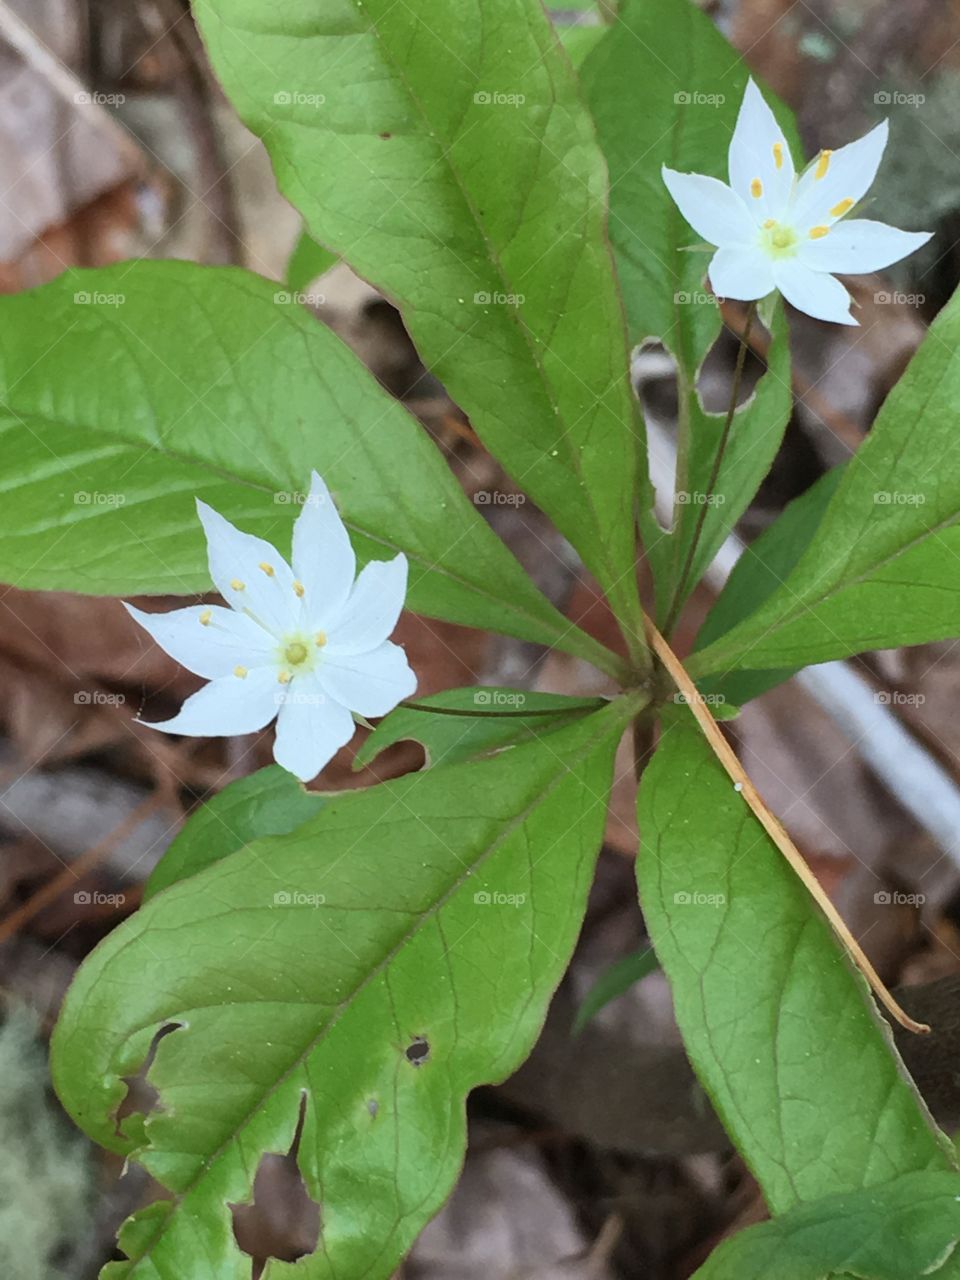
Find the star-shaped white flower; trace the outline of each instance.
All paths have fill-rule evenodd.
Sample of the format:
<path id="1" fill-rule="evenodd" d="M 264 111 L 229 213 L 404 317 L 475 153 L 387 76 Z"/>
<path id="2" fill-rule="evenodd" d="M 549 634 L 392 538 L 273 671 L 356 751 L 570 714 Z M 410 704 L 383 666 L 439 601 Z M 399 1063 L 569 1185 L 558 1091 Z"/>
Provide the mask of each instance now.
<path id="1" fill-rule="evenodd" d="M 771 110 L 751 78 L 747 86 L 728 154 L 729 186 L 715 178 L 662 168 L 664 182 L 685 219 L 698 234 L 717 248 L 708 272 L 716 295 L 751 302 L 765 297 L 776 289 L 796 308 L 818 319 L 853 325 L 857 324 L 850 311 L 850 295 L 831 272 L 858 274 L 882 270 L 926 244 L 932 233 L 909 233 L 876 221 L 845 217 L 865 195 L 875 177 L 889 134 L 886 120 L 856 142 L 834 151 L 823 150 L 798 179 L 788 145 Z"/>
<path id="2" fill-rule="evenodd" d="M 357 576 L 355 556 L 346 530 L 323 479 L 314 471 L 310 490 L 293 530 L 292 569 L 269 542 L 241 531 L 200 500 L 196 505 L 206 535 L 211 579 L 230 607 L 199 605 L 152 615 L 125 604 L 130 615 L 182 666 L 211 682 L 187 699 L 175 718 L 148 726 L 169 733 L 193 736 L 228 736 L 259 731 L 277 716 L 274 756 L 278 763 L 305 782 L 313 778 L 355 733 L 354 712 L 364 717 L 383 716 L 416 690 L 417 681 L 402 648 L 388 641 L 404 605 L 408 565 L 403 553 L 388 562 L 372 561 Z"/>

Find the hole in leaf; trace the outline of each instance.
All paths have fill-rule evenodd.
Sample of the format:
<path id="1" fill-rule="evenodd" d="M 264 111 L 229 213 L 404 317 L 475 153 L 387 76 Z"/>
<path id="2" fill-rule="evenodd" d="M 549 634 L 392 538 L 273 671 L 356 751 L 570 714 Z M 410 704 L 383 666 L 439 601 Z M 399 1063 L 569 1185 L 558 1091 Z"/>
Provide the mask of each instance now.
<path id="1" fill-rule="evenodd" d="M 297 1158 L 306 1113 L 306 1095 L 302 1094 L 297 1127 L 291 1147 L 285 1155 L 265 1154 L 261 1157 L 253 1183 L 253 1197 L 250 1203 L 229 1206 L 232 1212 L 234 1235 L 239 1248 L 253 1259 L 251 1280 L 258 1280 L 270 1258 L 289 1263 L 314 1252 L 319 1242 L 321 1226 L 321 1206 L 311 1198 L 299 1168 Z"/>
<path id="2" fill-rule="evenodd" d="M 146 1056 L 138 1072 L 134 1075 L 122 1077 L 122 1081 L 127 1087 L 127 1091 L 117 1110 L 115 1132 L 119 1135 L 122 1129 L 123 1121 L 133 1115 L 140 1115 L 145 1118 L 154 1112 L 160 1110 L 160 1095 L 147 1078 L 155 1060 L 160 1042 L 168 1035 L 181 1028 L 182 1024 L 172 1023 L 163 1026 L 155 1033 Z"/>
<path id="3" fill-rule="evenodd" d="M 430 1054 L 430 1045 L 425 1036 L 415 1036 L 405 1051 L 405 1058 L 415 1067 L 419 1067 L 428 1061 Z"/>
<path id="4" fill-rule="evenodd" d="M 739 349 L 739 339 L 725 327 L 720 332 L 700 366 L 696 381 L 697 391 L 704 409 L 709 413 L 722 416 L 727 410 L 733 384 L 734 372 Z M 766 369 L 765 363 L 750 351 L 746 355 L 743 373 L 738 393 L 737 408 L 741 408 L 754 393 L 756 386 Z M 755 322 L 753 328 L 753 337 L 759 340 L 763 333 L 759 324 Z"/>

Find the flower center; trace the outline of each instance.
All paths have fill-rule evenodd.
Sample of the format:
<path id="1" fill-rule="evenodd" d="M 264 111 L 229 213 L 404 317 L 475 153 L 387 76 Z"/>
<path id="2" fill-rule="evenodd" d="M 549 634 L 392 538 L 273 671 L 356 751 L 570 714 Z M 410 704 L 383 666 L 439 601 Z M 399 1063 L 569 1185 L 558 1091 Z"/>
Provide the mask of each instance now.
<path id="1" fill-rule="evenodd" d="M 299 640 L 290 641 L 285 647 L 284 652 L 284 659 L 291 666 L 300 666 L 305 662 L 309 655 L 309 651 L 305 643 Z"/>
<path id="2" fill-rule="evenodd" d="M 772 258 L 783 258 L 794 257 L 799 240 L 799 236 L 793 228 L 771 219 L 764 223 L 761 234 L 761 245 Z"/>

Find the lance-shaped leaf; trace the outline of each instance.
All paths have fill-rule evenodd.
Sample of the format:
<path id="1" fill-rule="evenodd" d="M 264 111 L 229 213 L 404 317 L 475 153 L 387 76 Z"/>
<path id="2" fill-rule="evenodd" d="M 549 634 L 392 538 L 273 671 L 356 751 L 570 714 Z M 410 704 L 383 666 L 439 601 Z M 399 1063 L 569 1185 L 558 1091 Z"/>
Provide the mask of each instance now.
<path id="1" fill-rule="evenodd" d="M 756 610 L 696 655 L 689 666 L 697 676 L 743 666 L 752 669 L 798 667 L 873 649 L 930 642 L 957 635 L 960 612 L 960 353 L 960 300 L 956 294 L 935 322 L 901 380 L 887 398 L 867 439 L 847 465 L 806 549 L 786 579 Z"/>
<path id="2" fill-rule="evenodd" d="M 354 768 L 358 769 L 373 762 L 386 747 L 404 740 L 415 740 L 425 747 L 427 767 L 464 761 L 517 745 L 532 738 L 539 739 L 602 707 L 604 700 L 596 698 L 578 698 L 498 687 L 454 688 L 419 700 L 416 706 L 402 705 L 387 716 L 361 746 L 354 760 Z"/>
<path id="3" fill-rule="evenodd" d="M 746 68 L 706 14 L 688 0 L 627 0 L 614 23 L 585 61 L 581 74 L 610 172 L 610 232 L 633 343 L 659 338 L 677 362 L 678 456 L 673 534 L 665 540 L 651 518 L 644 524 L 645 547 L 654 567 L 661 619 L 677 596 L 684 600 L 752 498 L 776 455 L 791 411 L 791 375 L 786 323 L 782 308 L 777 309 L 768 370 L 751 399 L 738 410 L 715 484 L 708 485 L 722 436 L 723 415 L 705 411 L 697 391 L 698 372 L 721 330 L 720 310 L 705 280 L 710 253 L 699 250 L 697 235 L 684 220 L 663 183 L 660 166 L 714 175 L 725 181 L 727 153 L 747 79 Z M 785 138 L 799 159 L 800 151 L 791 114 L 764 91 L 783 125 Z"/>
<path id="4" fill-rule="evenodd" d="M 376 0 L 354 5 L 313 6 L 308 14 L 295 0 L 199 0 L 194 7 L 213 65 L 234 105 L 271 154 L 280 187 L 315 234 L 398 305 L 419 353 L 465 411 L 488 447 L 569 538 L 635 632 L 640 621 L 635 587 L 633 526 L 635 406 L 629 385 L 624 325 L 605 233 L 606 170 L 576 80 L 538 0 L 484 0 L 483 5 L 426 0 L 415 5 Z"/>
<path id="5" fill-rule="evenodd" d="M 95 272 L 71 272 L 37 291 L 0 299 L 0 443 L 5 459 L 0 510 L 0 578 L 28 588 L 114 594 L 210 590 L 205 545 L 194 502 L 199 496 L 232 521 L 288 550 L 291 527 L 315 467 L 329 483 L 361 559 L 385 559 L 402 550 L 410 562 L 409 605 L 417 611 L 603 657 L 602 648 L 574 628 L 547 602 L 478 514 L 419 425 L 385 393 L 347 347 L 274 284 L 246 272 L 176 263 L 141 262 Z"/>
<path id="6" fill-rule="evenodd" d="M 945 1265 L 954 1253 L 960 1236 L 960 1178 L 954 1173 L 912 1173 L 877 1187 L 845 1195 L 828 1197 L 797 1208 L 772 1221 L 752 1226 L 723 1243 L 695 1274 L 694 1280 L 791 1280 L 819 1280 L 840 1272 L 867 1280 L 902 1280 L 906 1277 L 938 1276 L 949 1280 Z M 957 1274 L 952 1262 L 948 1270 L 951 1278 Z"/>
<path id="7" fill-rule="evenodd" d="M 954 1169 L 951 1148 L 933 1123 L 895 1053 L 889 1033 L 811 899 L 755 819 L 687 711 L 672 716 L 640 786 L 639 813 L 642 845 L 637 865 L 641 905 L 659 960 L 671 983 L 677 1018 L 689 1055 L 726 1128 L 757 1177 L 771 1210 L 781 1212 L 799 1203 L 892 1180 L 905 1172 Z"/>
<path id="8" fill-rule="evenodd" d="M 616 744 L 638 700 L 626 698 L 553 735 L 487 761 L 434 769 L 349 795 L 329 798 L 320 812 L 289 834 L 257 840 L 156 896 L 87 958 L 67 998 L 54 1041 L 54 1076 L 60 1096 L 78 1123 L 102 1145 L 134 1153 L 173 1198 L 130 1220 L 120 1239 L 129 1261 L 109 1270 L 112 1280 L 180 1280 L 189 1273 L 220 1280 L 248 1280 L 251 1265 L 233 1239 L 230 1205 L 246 1202 L 262 1155 L 289 1151 L 300 1126 L 297 1159 L 308 1193 L 321 1209 L 317 1252 L 297 1265 L 304 1278 L 389 1277 L 416 1234 L 446 1197 L 460 1169 L 465 1139 L 464 1097 L 475 1085 L 504 1078 L 530 1049 L 575 942 L 600 842 Z M 147 1073 L 159 1101 L 151 1116 L 115 1124 L 124 1078 L 140 1070 L 158 1033 L 166 1029 Z"/>

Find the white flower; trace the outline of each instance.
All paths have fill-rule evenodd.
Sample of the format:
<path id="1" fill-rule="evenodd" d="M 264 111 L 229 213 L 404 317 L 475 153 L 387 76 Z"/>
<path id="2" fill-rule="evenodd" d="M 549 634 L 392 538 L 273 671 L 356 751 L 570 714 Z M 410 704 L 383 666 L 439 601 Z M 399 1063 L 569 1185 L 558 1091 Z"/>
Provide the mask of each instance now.
<path id="1" fill-rule="evenodd" d="M 715 178 L 662 168 L 664 183 L 689 225 L 717 249 L 708 272 L 716 295 L 746 301 L 761 300 L 777 288 L 792 305 L 817 319 L 857 325 L 850 312 L 850 295 L 831 272 L 858 274 L 881 270 L 926 244 L 932 233 L 909 233 L 876 221 L 855 218 L 842 221 L 866 193 L 876 175 L 889 133 L 886 120 L 860 139 L 836 151 L 826 150 L 797 178 L 790 151 L 773 114 L 751 78 L 747 86 L 728 154 L 729 186 Z"/>
<path id="2" fill-rule="evenodd" d="M 278 717 L 274 754 L 278 763 L 305 782 L 314 777 L 355 733 L 353 712 L 365 717 L 382 716 L 415 691 L 417 682 L 402 648 L 388 641 L 404 604 L 408 565 L 403 553 L 388 562 L 371 562 L 356 576 L 355 556 L 347 533 L 323 479 L 314 471 L 310 490 L 293 530 L 292 569 L 270 543 L 241 531 L 203 502 L 196 505 L 206 535 L 211 579 L 230 607 L 199 605 L 152 615 L 125 604 L 128 612 L 179 664 L 211 681 L 187 700 L 175 718 L 148 727 L 189 736 L 226 736 L 256 732 Z"/>

